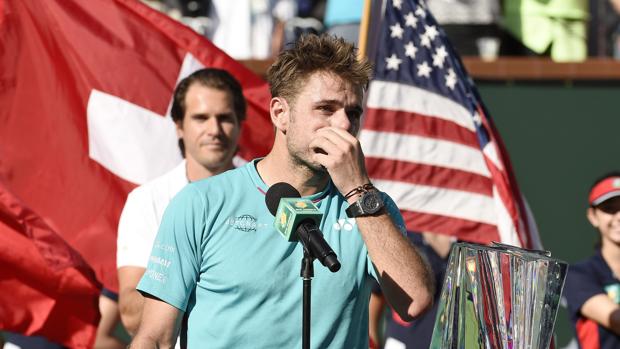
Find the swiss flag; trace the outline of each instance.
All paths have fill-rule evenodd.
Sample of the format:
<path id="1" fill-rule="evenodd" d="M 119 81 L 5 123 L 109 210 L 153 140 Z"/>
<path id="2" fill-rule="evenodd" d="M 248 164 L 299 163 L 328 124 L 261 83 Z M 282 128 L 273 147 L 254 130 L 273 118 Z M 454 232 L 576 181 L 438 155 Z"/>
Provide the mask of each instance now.
<path id="1" fill-rule="evenodd" d="M 248 117 L 243 125 L 239 155 L 245 160 L 266 154 L 273 140 L 273 132 L 267 109 L 270 95 L 265 82 L 190 29 L 135 0 L 0 0 L 0 161 L 0 197 L 11 198 L 0 202 L 0 236 L 12 242 L 0 250 L 3 271 L 0 286 L 0 327 L 29 334 L 43 334 L 70 347 L 88 347 L 95 327 L 89 329 L 91 337 L 72 338 L 75 327 L 57 325 L 51 335 L 46 321 L 57 315 L 44 303 L 55 302 L 57 307 L 66 304 L 57 296 L 69 289 L 81 296 L 72 298 L 71 308 L 89 307 L 96 310 L 95 293 L 99 281 L 108 289 L 117 290 L 115 259 L 117 222 L 128 192 L 134 187 L 171 169 L 180 159 L 173 123 L 167 115 L 174 88 L 178 80 L 202 66 L 227 69 L 241 82 L 248 102 Z M 42 236 L 27 233 L 32 222 L 44 232 L 45 249 L 37 242 Z M 59 266 L 51 263 L 49 257 L 58 253 L 72 256 Z M 5 314 L 23 313 L 18 322 L 5 321 Z M 96 316 L 91 316 L 83 322 L 96 326 Z M 31 293 L 22 293 L 19 284 L 34 289 Z M 32 263 L 24 263 L 23 254 L 32 255 Z M 24 220 L 20 212 L 27 212 L 32 219 Z M 89 265 L 97 277 L 89 275 Z M 54 270 L 46 275 L 39 275 L 46 270 Z"/>

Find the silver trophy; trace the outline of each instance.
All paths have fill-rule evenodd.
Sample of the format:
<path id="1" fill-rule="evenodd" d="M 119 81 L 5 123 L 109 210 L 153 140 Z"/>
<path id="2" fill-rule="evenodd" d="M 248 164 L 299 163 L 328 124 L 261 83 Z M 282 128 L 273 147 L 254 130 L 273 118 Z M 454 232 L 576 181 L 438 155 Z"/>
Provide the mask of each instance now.
<path id="1" fill-rule="evenodd" d="M 549 251 L 527 250 L 497 243 L 488 246 L 466 243 L 456 243 L 452 248 L 441 295 L 430 348 L 435 349 L 461 348 L 470 349 L 484 348 L 495 349 L 548 349 L 551 341 L 560 298 L 567 270 L 567 263 L 552 258 Z"/>

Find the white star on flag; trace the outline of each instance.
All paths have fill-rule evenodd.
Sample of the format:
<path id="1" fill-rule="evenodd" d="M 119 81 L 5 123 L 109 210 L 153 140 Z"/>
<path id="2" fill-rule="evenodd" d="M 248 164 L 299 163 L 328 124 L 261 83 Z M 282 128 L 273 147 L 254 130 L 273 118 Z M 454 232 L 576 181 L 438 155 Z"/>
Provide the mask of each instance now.
<path id="1" fill-rule="evenodd" d="M 440 46 L 436 51 L 436 53 L 444 58 L 444 59 L 448 57 L 448 54 L 446 50 L 445 46 Z"/>
<path id="2" fill-rule="evenodd" d="M 432 65 L 437 67 L 439 68 L 443 68 L 444 60 L 444 58 L 437 54 L 433 54 L 432 57 L 433 58 Z"/>
<path id="3" fill-rule="evenodd" d="M 430 49 L 431 47 L 431 41 L 429 37 L 425 34 L 420 35 L 420 41 L 421 45 Z"/>
<path id="4" fill-rule="evenodd" d="M 402 60 L 397 57 L 396 54 L 392 54 L 390 57 L 386 58 L 387 68 L 388 69 L 398 70 L 399 68 L 399 66 L 402 62 Z"/>
<path id="5" fill-rule="evenodd" d="M 418 6 L 415 11 L 415 14 L 418 16 L 423 18 L 426 17 L 426 12 L 423 7 L 419 6 Z"/>
<path id="6" fill-rule="evenodd" d="M 476 112 L 473 116 L 472 118 L 474 122 L 477 126 L 480 126 L 482 124 L 482 120 L 480 115 Z"/>
<path id="7" fill-rule="evenodd" d="M 391 33 L 391 37 L 393 38 L 397 38 L 402 39 L 404 31 L 404 29 L 399 25 L 401 24 L 397 23 L 390 27 Z"/>
<path id="8" fill-rule="evenodd" d="M 446 86 L 452 90 L 453 90 L 457 81 L 457 78 L 455 73 L 453 69 L 451 67 L 448 71 L 448 74 L 445 76 L 446 80 Z"/>
<path id="9" fill-rule="evenodd" d="M 425 35 L 430 36 L 428 37 L 432 40 L 434 40 L 439 33 L 436 27 L 436 26 L 433 25 L 429 26 L 425 25 Z"/>
<path id="10" fill-rule="evenodd" d="M 417 66 L 418 70 L 417 75 L 419 76 L 423 76 L 427 78 L 431 77 L 430 76 L 430 72 L 432 71 L 432 68 L 428 65 L 426 61 L 425 60 L 422 64 L 418 64 Z"/>
<path id="11" fill-rule="evenodd" d="M 400 10 L 402 7 L 402 0 L 393 0 L 392 2 L 394 7 Z"/>
<path id="12" fill-rule="evenodd" d="M 436 67 L 442 68 L 445 60 L 447 56 L 447 53 L 444 46 L 442 46 L 437 49 L 435 54 L 431 57 L 433 57 L 433 66 L 438 66 Z"/>
<path id="13" fill-rule="evenodd" d="M 415 16 L 414 13 L 410 12 L 405 16 L 406 26 L 409 26 L 416 29 L 418 20 Z"/>
<path id="14" fill-rule="evenodd" d="M 410 41 L 409 43 L 405 45 L 405 55 L 410 58 L 415 59 L 415 56 L 418 49 L 417 49 L 413 43 L 413 42 Z"/>

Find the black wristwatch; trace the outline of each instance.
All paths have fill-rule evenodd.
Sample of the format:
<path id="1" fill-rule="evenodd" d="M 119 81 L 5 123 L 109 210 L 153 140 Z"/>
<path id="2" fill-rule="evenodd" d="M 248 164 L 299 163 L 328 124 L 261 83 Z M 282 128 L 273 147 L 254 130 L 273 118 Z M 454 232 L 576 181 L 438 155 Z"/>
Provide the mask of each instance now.
<path id="1" fill-rule="evenodd" d="M 380 192 L 376 190 L 372 190 L 363 192 L 359 199 L 353 203 L 346 209 L 346 213 L 349 218 L 354 218 L 364 216 L 368 216 L 373 215 L 379 212 L 384 206 L 384 202 L 382 196 Z"/>

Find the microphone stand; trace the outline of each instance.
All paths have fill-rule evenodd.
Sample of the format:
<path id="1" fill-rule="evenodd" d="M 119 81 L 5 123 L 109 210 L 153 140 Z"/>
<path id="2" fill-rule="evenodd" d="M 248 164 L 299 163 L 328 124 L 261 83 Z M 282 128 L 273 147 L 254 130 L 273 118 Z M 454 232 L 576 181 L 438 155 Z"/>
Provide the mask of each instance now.
<path id="1" fill-rule="evenodd" d="M 303 317 L 302 326 L 302 349 L 310 349 L 310 340 L 311 318 L 311 282 L 314 275 L 313 264 L 315 257 L 313 257 L 309 250 L 304 245 L 304 255 L 302 262 L 300 275 L 303 280 L 303 302 L 302 319 Z"/>
<path id="2" fill-rule="evenodd" d="M 313 262 L 317 257 L 315 254 L 327 253 L 327 256 L 318 256 L 320 260 L 331 272 L 337 272 L 340 268 L 340 264 L 337 259 L 335 254 L 323 239 L 313 238 L 312 231 L 315 230 L 317 234 L 322 234 L 313 224 L 306 222 L 302 222 L 299 226 L 297 230 L 301 237 L 299 240 L 302 242 L 304 253 L 302 261 L 300 276 L 303 278 L 303 296 L 302 327 L 302 349 L 310 349 L 311 311 L 311 282 L 314 275 Z"/>

